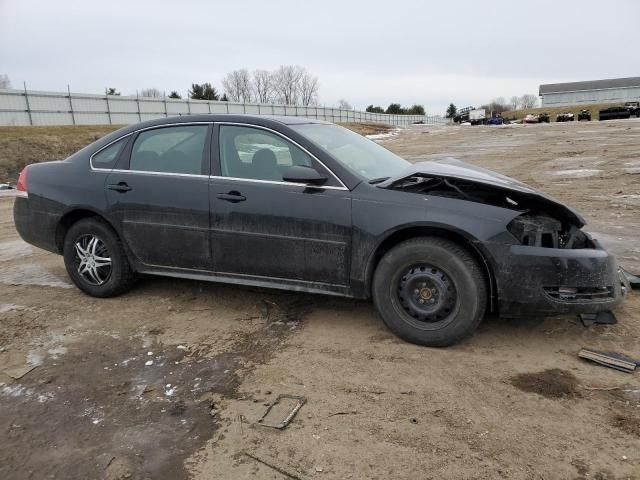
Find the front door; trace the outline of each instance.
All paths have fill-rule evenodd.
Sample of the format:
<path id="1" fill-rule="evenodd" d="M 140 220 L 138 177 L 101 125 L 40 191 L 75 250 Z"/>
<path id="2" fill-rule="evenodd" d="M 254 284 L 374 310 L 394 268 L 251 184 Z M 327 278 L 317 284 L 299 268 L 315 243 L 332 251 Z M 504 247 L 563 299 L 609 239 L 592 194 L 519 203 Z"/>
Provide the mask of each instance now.
<path id="1" fill-rule="evenodd" d="M 124 165 L 110 173 L 105 184 L 111 216 L 117 223 L 129 248 L 139 261 L 148 266 L 156 266 L 205 270 L 211 270 L 211 251 L 209 247 L 209 212 L 210 124 L 190 124 L 186 125 L 166 126 L 140 131 L 128 146 L 129 152 L 125 152 Z"/>
<path id="2" fill-rule="evenodd" d="M 348 285 L 351 242 L 351 194 L 327 169 L 303 149 L 274 131 L 258 127 L 221 124 L 218 133 L 219 173 L 211 178 L 210 189 L 211 207 L 211 246 L 215 272 L 340 285 Z M 302 165 L 315 168 L 331 179 L 321 188 L 283 182 L 282 175 L 292 165 Z"/>

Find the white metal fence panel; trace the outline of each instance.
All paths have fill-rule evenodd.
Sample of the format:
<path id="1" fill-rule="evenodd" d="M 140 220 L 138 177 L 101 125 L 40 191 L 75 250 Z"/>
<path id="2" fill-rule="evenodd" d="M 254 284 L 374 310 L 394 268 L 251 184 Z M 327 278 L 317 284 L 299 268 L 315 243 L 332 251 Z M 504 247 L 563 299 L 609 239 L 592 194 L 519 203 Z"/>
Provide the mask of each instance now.
<path id="1" fill-rule="evenodd" d="M 72 125 L 129 124 L 147 120 L 180 115 L 218 113 L 267 115 L 302 116 L 335 122 L 360 122 L 382 123 L 398 126 L 407 126 L 413 123 L 442 124 L 447 123 L 445 118 L 438 116 L 375 114 L 374 113 L 325 107 L 266 104 L 246 104 L 242 103 L 196 100 L 84 94 L 7 89 L 0 89 L 0 125 Z"/>

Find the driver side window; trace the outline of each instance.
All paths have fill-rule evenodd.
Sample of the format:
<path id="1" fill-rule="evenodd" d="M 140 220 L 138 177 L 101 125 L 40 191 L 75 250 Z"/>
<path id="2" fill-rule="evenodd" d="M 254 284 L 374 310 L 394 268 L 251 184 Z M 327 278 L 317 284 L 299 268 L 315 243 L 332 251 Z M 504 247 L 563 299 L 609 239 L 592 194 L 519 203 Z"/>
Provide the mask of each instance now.
<path id="1" fill-rule="evenodd" d="M 325 171 L 306 152 L 282 137 L 266 130 L 250 127 L 230 125 L 221 125 L 219 137 L 221 170 L 222 176 L 227 177 L 268 181 L 283 181 L 283 174 L 291 167 L 296 165 L 309 167 Z"/>

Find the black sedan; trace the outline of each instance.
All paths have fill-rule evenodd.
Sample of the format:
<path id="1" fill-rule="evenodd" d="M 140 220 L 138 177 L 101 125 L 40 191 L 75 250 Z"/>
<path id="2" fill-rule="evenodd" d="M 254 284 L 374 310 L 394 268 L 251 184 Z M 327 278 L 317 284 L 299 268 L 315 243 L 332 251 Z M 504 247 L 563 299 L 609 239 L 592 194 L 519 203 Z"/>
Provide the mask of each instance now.
<path id="1" fill-rule="evenodd" d="M 81 290 L 95 297 L 109 297 L 128 291 L 138 274 L 150 274 L 372 299 L 385 323 L 399 336 L 411 342 L 434 346 L 452 345 L 473 332 L 488 311 L 508 316 L 604 311 L 621 302 L 625 289 L 614 257 L 583 230 L 584 219 L 571 208 L 515 180 L 453 159 L 412 164 L 367 139 L 337 125 L 305 118 L 232 115 L 202 115 L 155 120 L 123 128 L 91 144 L 65 160 L 31 165 L 21 172 L 14 210 L 15 225 L 23 240 L 63 256 L 69 276 Z"/>

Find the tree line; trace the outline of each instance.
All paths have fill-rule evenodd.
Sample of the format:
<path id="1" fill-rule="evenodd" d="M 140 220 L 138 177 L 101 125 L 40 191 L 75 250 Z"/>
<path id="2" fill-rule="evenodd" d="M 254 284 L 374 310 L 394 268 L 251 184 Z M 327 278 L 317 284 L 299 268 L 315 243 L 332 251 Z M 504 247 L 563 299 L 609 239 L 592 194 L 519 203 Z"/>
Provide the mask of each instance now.
<path id="1" fill-rule="evenodd" d="M 318 77 L 311 74 L 305 68 L 298 65 L 284 65 L 272 71 L 261 69 L 250 72 L 246 69 L 234 70 L 226 74 L 222 80 L 222 93 L 210 83 L 193 83 L 188 91 L 188 98 L 196 100 L 229 101 L 244 103 L 277 103 L 289 105 L 299 105 L 308 106 L 317 105 L 318 101 L 319 82 Z M 160 98 L 165 95 L 158 88 L 146 88 L 137 93 L 142 97 Z M 115 88 L 109 87 L 106 91 L 107 95 L 121 95 Z M 176 91 L 172 91 L 167 98 L 181 99 L 181 95 Z"/>
<path id="2" fill-rule="evenodd" d="M 369 105 L 366 109 L 367 112 L 374 113 L 398 114 L 413 115 L 425 115 L 425 110 L 423 106 L 415 104 L 411 107 L 407 108 L 402 107 L 400 103 L 391 103 L 386 109 L 386 110 L 379 106 Z"/>

